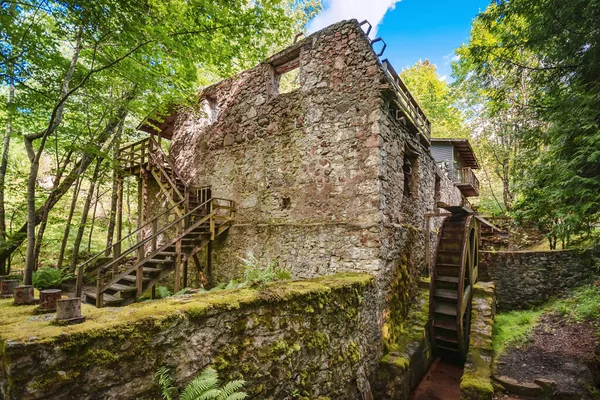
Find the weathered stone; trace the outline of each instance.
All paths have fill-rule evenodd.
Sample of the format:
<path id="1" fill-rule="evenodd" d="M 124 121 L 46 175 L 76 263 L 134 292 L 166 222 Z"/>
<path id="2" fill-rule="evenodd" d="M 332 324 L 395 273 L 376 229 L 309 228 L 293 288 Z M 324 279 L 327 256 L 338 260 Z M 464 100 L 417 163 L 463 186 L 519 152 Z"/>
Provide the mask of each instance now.
<path id="1" fill-rule="evenodd" d="M 14 300 L 14 305 L 29 305 L 33 304 L 37 302 L 34 296 L 34 287 L 31 285 L 22 285 L 14 288 L 13 294 Z"/>
<path id="2" fill-rule="evenodd" d="M 508 392 L 516 395 L 523 396 L 534 397 L 542 395 L 544 391 L 540 386 L 532 382 L 519 382 L 509 377 L 503 376 L 495 377 L 495 380 Z"/>
<path id="3" fill-rule="evenodd" d="M 5 279 L 0 282 L 1 292 L 0 291 L 0 296 L 3 298 L 8 298 L 13 297 L 14 291 L 14 289 L 18 286 L 20 282 L 18 280 L 12 279 Z"/>
<path id="4" fill-rule="evenodd" d="M 499 310 L 506 311 L 517 309 L 526 309 L 543 304 L 551 297 L 563 295 L 572 287 L 584 284 L 593 278 L 593 274 L 589 273 L 593 268 L 597 256 L 593 250 L 582 251 L 568 250 L 566 251 L 508 251 L 492 252 L 484 251 L 480 252 L 480 278 L 484 280 L 491 280 L 495 282 Z"/>
<path id="5" fill-rule="evenodd" d="M 67 326 L 46 337 L 14 343 L 7 341 L 0 351 L 3 366 L 0 370 L 0 397 L 11 400 L 44 398 L 67 399 L 161 399 L 154 375 L 162 365 L 173 370 L 174 385 L 181 388 L 209 365 L 217 369 L 223 381 L 242 378 L 247 381 L 244 390 L 254 399 L 284 399 L 296 390 L 309 399 L 328 398 L 334 400 L 352 399 L 360 391 L 368 391 L 371 372 L 376 364 L 381 344 L 377 322 L 376 290 L 372 276 L 365 274 L 346 274 L 319 278 L 309 281 L 268 284 L 262 288 L 214 292 L 192 295 L 184 299 L 167 299 L 123 309 L 99 308 L 94 315 L 94 325 Z M 139 312 L 143 317 L 131 318 Z"/>
<path id="6" fill-rule="evenodd" d="M 78 298 L 72 298 L 60 299 L 56 301 L 56 323 L 76 324 L 85 321 L 85 317 L 81 315 L 81 298 L 77 297 Z"/>
<path id="7" fill-rule="evenodd" d="M 46 289 L 40 291 L 40 305 L 36 311 L 39 312 L 51 312 L 56 311 L 57 305 L 56 307 L 57 300 L 62 299 L 62 290 L 58 289 Z"/>
<path id="8" fill-rule="evenodd" d="M 472 305 L 469 349 L 460 386 L 461 392 L 461 399 L 466 400 L 491 400 L 494 394 L 494 389 L 492 383 L 492 375 L 491 371 L 493 359 L 493 350 L 492 345 L 493 327 L 495 312 L 494 283 L 479 282 L 474 285 Z"/>

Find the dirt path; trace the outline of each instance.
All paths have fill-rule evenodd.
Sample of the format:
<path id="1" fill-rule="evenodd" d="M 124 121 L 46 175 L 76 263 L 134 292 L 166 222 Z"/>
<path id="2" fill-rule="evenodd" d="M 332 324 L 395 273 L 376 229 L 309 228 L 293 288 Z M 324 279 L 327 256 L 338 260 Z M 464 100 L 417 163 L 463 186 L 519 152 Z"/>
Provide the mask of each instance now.
<path id="1" fill-rule="evenodd" d="M 460 389 L 460 381 L 463 371 L 462 366 L 446 363 L 442 361 L 438 358 L 433 362 L 426 375 L 422 380 L 417 388 L 413 393 L 411 400 L 460 400 L 461 396 Z"/>
<path id="2" fill-rule="evenodd" d="M 568 321 L 560 315 L 554 313 L 543 316 L 539 324 L 535 329 L 529 342 L 522 347 L 509 349 L 497 360 L 496 377 L 508 377 L 520 383 L 531 382 L 541 379 L 545 380 L 549 383 L 556 398 L 566 398 L 593 399 L 589 389 L 594 387 L 598 381 L 599 373 L 594 355 L 600 339 L 600 316 L 596 322 L 580 322 Z M 498 396 L 497 398 L 506 400 L 517 397 L 506 397 Z"/>

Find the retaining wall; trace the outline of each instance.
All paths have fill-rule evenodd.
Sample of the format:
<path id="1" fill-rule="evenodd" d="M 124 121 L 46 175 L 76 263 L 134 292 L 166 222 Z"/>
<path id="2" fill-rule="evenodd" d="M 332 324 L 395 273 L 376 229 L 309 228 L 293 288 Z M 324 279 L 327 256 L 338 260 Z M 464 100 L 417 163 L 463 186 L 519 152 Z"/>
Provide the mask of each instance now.
<path id="1" fill-rule="evenodd" d="M 156 399 L 161 397 L 153 375 L 161 366 L 172 368 L 176 386 L 182 387 L 209 365 L 215 367 L 224 380 L 244 378 L 247 382 L 245 389 L 251 399 L 283 399 L 295 394 L 305 399 L 354 399 L 369 391 L 369 384 L 382 353 L 381 327 L 376 314 L 373 277 L 363 274 L 344 274 L 310 280 L 274 284 L 258 289 L 245 289 L 201 294 L 132 305 L 126 308 L 83 308 L 88 319 L 85 324 L 67 327 L 51 327 L 47 321 L 29 318 L 26 307 L 19 308 L 22 318 L 16 318 L 17 312 L 0 333 L 0 393 L 4 399 Z"/>
<path id="2" fill-rule="evenodd" d="M 480 280 L 495 282 L 499 310 L 504 311 L 515 309 L 525 309 L 540 305 L 547 301 L 552 297 L 562 295 L 570 288 L 581 285 L 592 279 L 597 258 L 592 250 L 582 251 L 570 250 L 566 251 L 545 251 L 541 252 L 523 251 L 480 252 Z"/>

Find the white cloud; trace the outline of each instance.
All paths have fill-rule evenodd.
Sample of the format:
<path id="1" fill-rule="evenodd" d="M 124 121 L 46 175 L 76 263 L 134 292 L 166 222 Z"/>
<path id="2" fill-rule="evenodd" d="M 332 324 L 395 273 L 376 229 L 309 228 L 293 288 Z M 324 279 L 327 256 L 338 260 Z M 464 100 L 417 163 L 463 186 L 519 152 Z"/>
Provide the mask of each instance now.
<path id="1" fill-rule="evenodd" d="M 326 27 L 334 23 L 344 20 L 355 18 L 360 22 L 366 19 L 371 23 L 373 27 L 370 36 L 375 37 L 378 25 L 381 23 L 387 11 L 394 9 L 396 4 L 402 0 L 324 0 L 324 10 L 311 21 L 308 28 L 311 33 Z"/>
<path id="2" fill-rule="evenodd" d="M 447 76 L 446 75 L 444 75 L 440 77 L 439 78 L 440 81 L 445 81 L 447 80 Z"/>
<path id="3" fill-rule="evenodd" d="M 443 59 L 444 65 L 448 65 L 452 63 L 452 62 L 456 62 L 460 60 L 460 55 L 454 54 L 455 53 L 451 53 L 446 55 L 445 55 L 441 58 Z"/>

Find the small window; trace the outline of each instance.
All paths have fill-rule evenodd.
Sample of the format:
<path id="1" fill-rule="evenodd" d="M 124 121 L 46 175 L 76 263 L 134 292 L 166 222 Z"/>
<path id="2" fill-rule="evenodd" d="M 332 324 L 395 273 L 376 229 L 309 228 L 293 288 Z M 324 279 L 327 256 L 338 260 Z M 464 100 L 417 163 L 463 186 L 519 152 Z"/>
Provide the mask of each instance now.
<path id="1" fill-rule="evenodd" d="M 272 66 L 274 71 L 273 80 L 273 91 L 274 95 L 288 93 L 300 88 L 300 70 L 300 60 L 299 51 L 293 54 L 290 60 L 290 56 L 286 57 L 289 60 L 282 63 L 273 63 Z"/>
<path id="2" fill-rule="evenodd" d="M 202 111 L 204 115 L 204 118 L 207 124 L 210 125 L 216 122 L 218 118 L 218 104 L 215 98 L 207 97 L 202 102 Z"/>
<path id="3" fill-rule="evenodd" d="M 403 164 L 404 186 L 404 197 L 410 197 L 414 195 L 414 194 L 418 192 L 418 158 L 416 154 L 405 152 L 404 160 Z"/>

